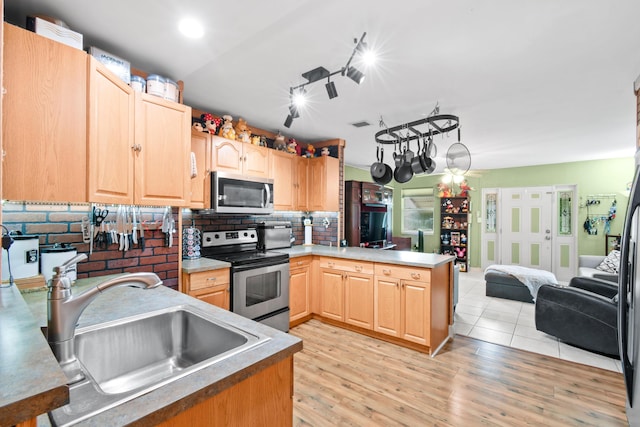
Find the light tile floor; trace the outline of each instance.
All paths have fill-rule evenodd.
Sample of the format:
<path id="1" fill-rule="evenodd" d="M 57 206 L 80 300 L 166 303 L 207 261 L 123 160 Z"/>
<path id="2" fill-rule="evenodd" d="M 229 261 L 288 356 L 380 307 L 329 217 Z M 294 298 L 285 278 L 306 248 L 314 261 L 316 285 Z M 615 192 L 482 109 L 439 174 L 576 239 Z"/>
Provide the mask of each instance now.
<path id="1" fill-rule="evenodd" d="M 559 341 L 554 337 L 536 330 L 534 316 L 534 304 L 514 301 L 485 296 L 484 270 L 473 268 L 468 272 L 459 274 L 459 296 L 454 319 L 454 327 L 455 333 L 494 343 L 538 353 L 583 364 L 614 371 L 621 372 L 621 365 L 618 359 L 603 356 L 574 347 Z"/>

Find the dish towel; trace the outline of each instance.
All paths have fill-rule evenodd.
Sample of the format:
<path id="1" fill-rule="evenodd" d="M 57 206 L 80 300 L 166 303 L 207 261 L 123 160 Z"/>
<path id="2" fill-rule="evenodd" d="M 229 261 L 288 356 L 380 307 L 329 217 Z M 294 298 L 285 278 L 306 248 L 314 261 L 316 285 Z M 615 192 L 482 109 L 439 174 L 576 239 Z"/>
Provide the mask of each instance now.
<path id="1" fill-rule="evenodd" d="M 192 179 L 197 177 L 197 176 L 196 156 L 194 152 L 191 152 L 190 155 L 190 174 L 191 172 L 190 178 Z"/>
<path id="2" fill-rule="evenodd" d="M 536 269 L 513 265 L 491 265 L 486 268 L 485 273 L 490 272 L 494 272 L 506 274 L 513 276 L 525 285 L 529 290 L 534 301 L 536 300 L 538 289 L 545 284 L 558 284 L 558 281 L 553 273 L 543 270 Z"/>

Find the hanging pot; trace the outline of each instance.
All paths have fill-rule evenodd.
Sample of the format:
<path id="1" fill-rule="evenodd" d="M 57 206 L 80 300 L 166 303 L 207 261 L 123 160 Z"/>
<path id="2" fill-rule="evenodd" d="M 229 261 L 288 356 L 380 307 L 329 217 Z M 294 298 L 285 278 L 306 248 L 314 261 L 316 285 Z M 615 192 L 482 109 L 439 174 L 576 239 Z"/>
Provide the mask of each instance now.
<path id="1" fill-rule="evenodd" d="M 437 149 L 431 138 L 429 138 L 429 141 L 424 141 L 424 149 L 421 158 L 425 171 L 425 173 L 430 174 L 435 170 L 436 164 L 434 159 L 437 153 Z"/>
<path id="2" fill-rule="evenodd" d="M 424 170 L 421 159 L 421 155 L 420 142 L 419 137 L 417 141 L 418 150 L 416 154 L 411 161 L 411 167 L 414 174 L 419 174 L 424 172 Z"/>
<path id="3" fill-rule="evenodd" d="M 384 163 L 384 148 L 381 148 L 380 151 L 381 156 L 380 157 L 380 162 L 384 167 L 384 173 L 381 177 L 377 178 L 373 178 L 376 183 L 381 185 L 385 185 L 387 184 L 392 180 L 393 176 L 393 172 L 391 168 L 391 167 Z"/>
<path id="4" fill-rule="evenodd" d="M 371 165 L 370 170 L 371 177 L 375 180 L 383 177 L 386 171 L 384 163 L 381 162 L 380 155 L 380 147 L 379 144 L 376 150 L 376 157 L 377 161 Z"/>
<path id="5" fill-rule="evenodd" d="M 411 160 L 413 156 L 413 152 L 412 152 L 405 147 L 404 155 L 399 157 L 403 158 L 401 165 L 398 167 L 397 165 L 394 174 L 394 178 L 397 182 L 402 183 L 408 182 L 413 176 L 413 172 L 411 168 Z M 411 154 L 411 159 L 406 155 L 408 150 Z M 406 160 L 409 158 L 409 161 Z"/>

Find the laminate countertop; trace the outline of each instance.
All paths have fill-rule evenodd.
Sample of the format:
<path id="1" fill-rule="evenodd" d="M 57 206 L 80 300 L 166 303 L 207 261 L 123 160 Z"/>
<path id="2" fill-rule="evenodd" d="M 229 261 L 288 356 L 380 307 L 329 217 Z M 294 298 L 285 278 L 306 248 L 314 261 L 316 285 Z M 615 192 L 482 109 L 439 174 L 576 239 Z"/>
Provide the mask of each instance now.
<path id="1" fill-rule="evenodd" d="M 130 287 L 114 287 L 100 294 L 85 310 L 79 320 L 78 328 L 181 305 L 189 305 L 206 312 L 217 320 L 247 331 L 268 336 L 269 340 L 260 345 L 206 367 L 79 423 L 84 426 L 125 425 L 134 422 L 138 425 L 155 425 L 209 398 L 272 365 L 302 350 L 302 341 L 293 336 L 266 326 L 173 290 L 164 286 L 147 290 Z M 28 322 L 15 321 L 11 328 L 0 318 L 2 326 L 2 339 L 3 373 L 0 391 L 12 394 L 13 384 L 23 383 L 26 394 L 30 387 L 36 387 L 49 376 L 66 384 L 66 379 L 50 351 L 40 331 L 40 326 L 46 325 L 47 314 L 46 305 L 47 292 L 33 292 L 13 296 L 17 301 L 16 306 L 22 306 L 21 314 L 31 318 Z M 42 338 L 37 349 L 40 353 L 27 357 L 17 348 L 10 348 L 5 337 L 26 334 L 35 338 L 38 333 Z M 77 294 L 113 276 L 77 280 L 72 293 Z M 12 387 L 8 385 L 10 380 L 5 378 L 4 371 L 7 366 L 5 360 L 14 360 L 21 369 L 19 376 L 13 375 Z M 2 396 L 4 400 L 15 400 L 19 397 Z M 4 413 L 5 403 L 0 409 Z M 38 391 L 30 391 L 35 395 Z"/>
<path id="2" fill-rule="evenodd" d="M 367 248 L 351 247 L 334 247 L 318 245 L 301 245 L 283 249 L 276 249 L 275 251 L 289 254 L 290 258 L 310 255 L 349 259 L 354 260 L 393 264 L 429 268 L 434 268 L 446 263 L 455 261 L 455 256 L 407 251 L 384 250 Z"/>

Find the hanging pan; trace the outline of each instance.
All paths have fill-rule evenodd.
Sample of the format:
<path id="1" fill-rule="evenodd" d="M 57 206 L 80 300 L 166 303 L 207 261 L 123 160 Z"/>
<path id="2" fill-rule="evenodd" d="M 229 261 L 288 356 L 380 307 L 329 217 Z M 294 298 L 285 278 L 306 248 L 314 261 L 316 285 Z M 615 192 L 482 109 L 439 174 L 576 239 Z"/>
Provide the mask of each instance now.
<path id="1" fill-rule="evenodd" d="M 384 163 L 384 149 L 382 146 L 380 149 L 380 162 L 383 166 L 384 172 L 381 177 L 377 178 L 373 178 L 375 183 L 382 185 L 386 185 L 392 180 L 393 176 L 393 172 L 390 166 Z"/>
<path id="2" fill-rule="evenodd" d="M 370 168 L 371 177 L 375 180 L 383 177 L 385 172 L 385 166 L 382 162 L 380 158 L 380 145 L 378 145 L 376 151 L 376 159 L 377 161 L 372 164 Z"/>

